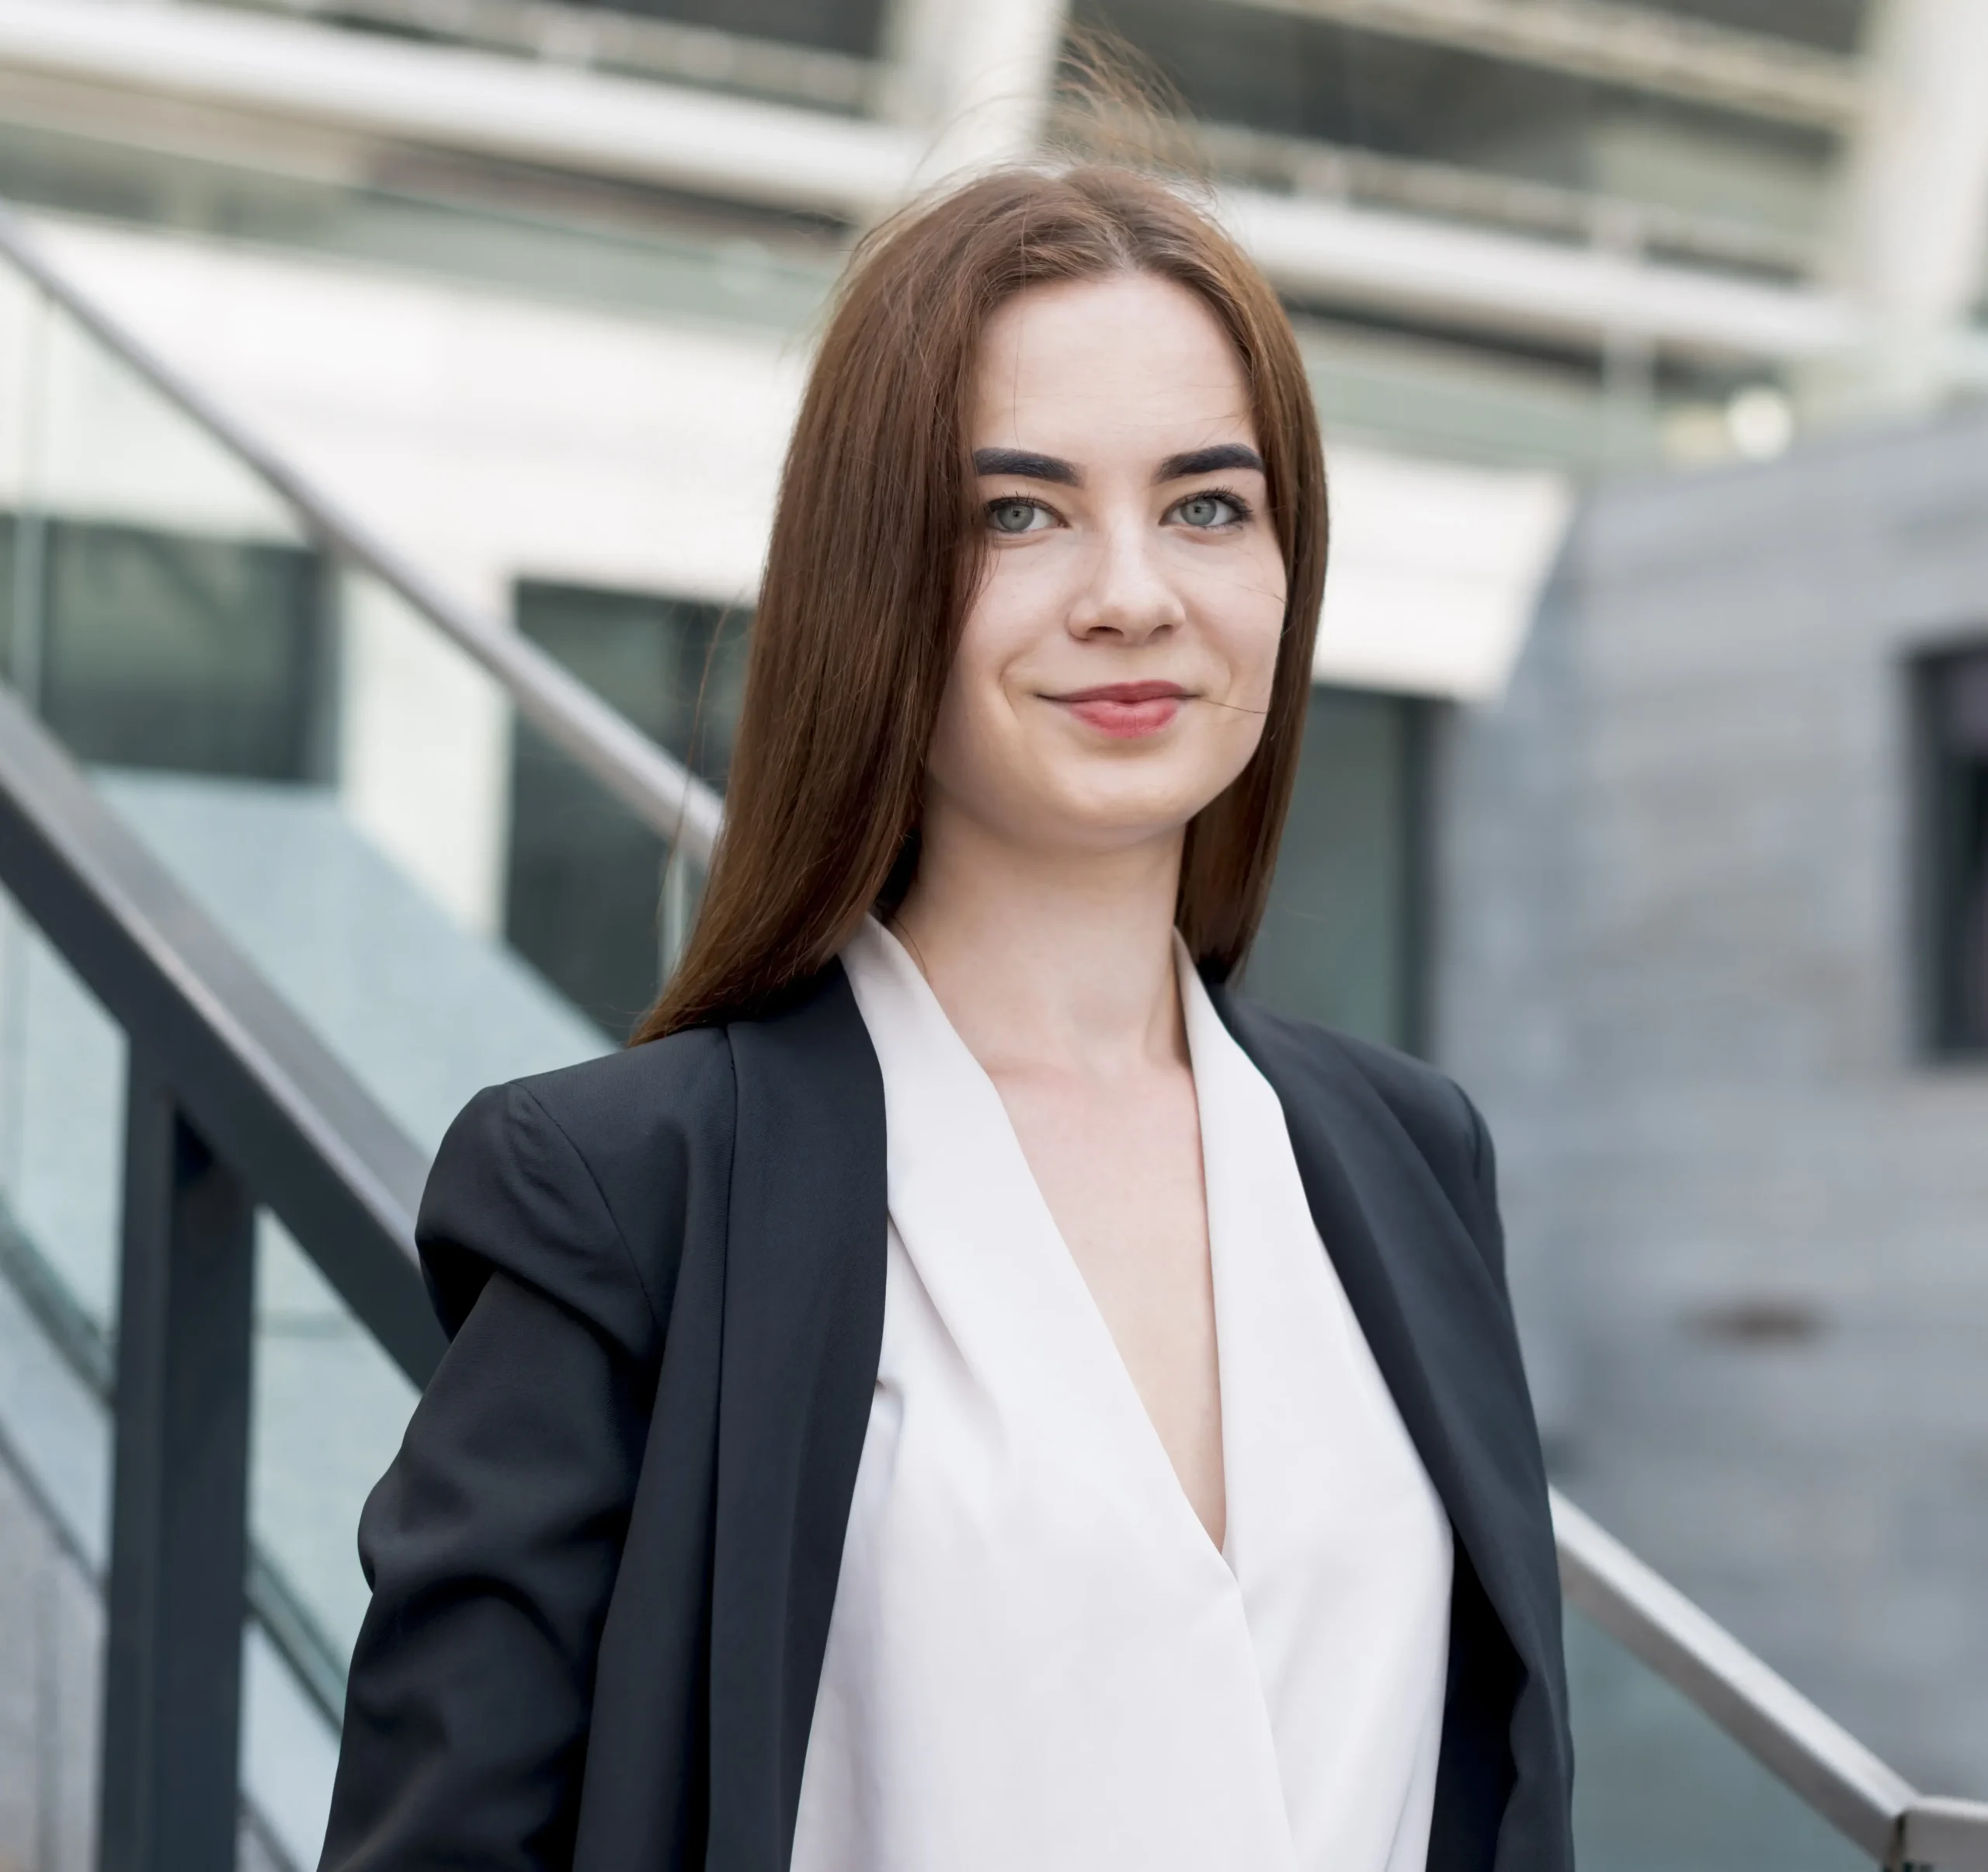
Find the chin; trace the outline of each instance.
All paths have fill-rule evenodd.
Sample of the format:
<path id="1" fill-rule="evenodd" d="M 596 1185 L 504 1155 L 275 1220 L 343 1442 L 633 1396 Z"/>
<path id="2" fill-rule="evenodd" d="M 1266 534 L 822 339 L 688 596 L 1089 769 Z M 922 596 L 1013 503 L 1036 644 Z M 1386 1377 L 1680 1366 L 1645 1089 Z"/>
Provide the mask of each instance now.
<path id="1" fill-rule="evenodd" d="M 1158 821 L 1177 817 L 1183 822 L 1225 790 L 1248 764 L 1249 749 L 1239 759 L 1180 758 L 1187 750 L 1155 750 L 1149 759 L 1093 759 L 1075 763 L 1057 763 L 1050 769 L 1057 791 L 1071 801 L 1082 801 L 1107 814 L 1145 815 Z"/>
<path id="2" fill-rule="evenodd" d="M 1044 802 L 1043 821 L 1059 823 L 1069 843 L 1103 852 L 1121 849 L 1180 834 L 1192 818 L 1225 788 L 1232 776 L 1215 785 L 1126 787 L 1124 776 L 1114 776 L 1110 781 L 1090 780 L 1059 791 L 1058 797 Z"/>

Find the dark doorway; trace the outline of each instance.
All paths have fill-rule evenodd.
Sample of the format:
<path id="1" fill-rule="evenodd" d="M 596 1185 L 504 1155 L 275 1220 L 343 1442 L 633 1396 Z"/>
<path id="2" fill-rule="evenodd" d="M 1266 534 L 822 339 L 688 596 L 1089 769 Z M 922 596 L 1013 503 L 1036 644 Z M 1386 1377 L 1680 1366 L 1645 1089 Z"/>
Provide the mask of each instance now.
<path id="1" fill-rule="evenodd" d="M 1422 1041 L 1423 995 L 1426 750 L 1430 703 L 1410 697 L 1322 687 L 1312 691 L 1300 769 L 1268 908 L 1242 981 L 1246 992 L 1278 1009 L 1379 1041 L 1414 1051 Z"/>

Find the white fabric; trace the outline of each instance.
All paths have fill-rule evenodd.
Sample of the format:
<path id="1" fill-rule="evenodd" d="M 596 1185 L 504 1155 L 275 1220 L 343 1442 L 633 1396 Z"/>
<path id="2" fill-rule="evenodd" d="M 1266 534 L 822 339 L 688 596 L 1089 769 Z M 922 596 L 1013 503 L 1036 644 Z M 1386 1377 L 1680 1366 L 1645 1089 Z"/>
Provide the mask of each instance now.
<path id="1" fill-rule="evenodd" d="M 1183 952 L 1180 975 L 1201 1128 L 1213 1269 L 1226 1474 L 1227 1543 L 1218 1552 L 1196 1516 L 1033 1178 L 996 1089 L 960 1040 L 903 946 L 871 922 L 843 957 L 883 1071 L 888 1136 L 888 1283 L 879 1377 L 856 1486 L 801 1790 L 794 1872 L 1419 1872 L 1425 1863 L 1444 1690 L 1451 1556 L 1449 1526 L 1321 1245 L 1275 1094 L 1224 1027 Z"/>

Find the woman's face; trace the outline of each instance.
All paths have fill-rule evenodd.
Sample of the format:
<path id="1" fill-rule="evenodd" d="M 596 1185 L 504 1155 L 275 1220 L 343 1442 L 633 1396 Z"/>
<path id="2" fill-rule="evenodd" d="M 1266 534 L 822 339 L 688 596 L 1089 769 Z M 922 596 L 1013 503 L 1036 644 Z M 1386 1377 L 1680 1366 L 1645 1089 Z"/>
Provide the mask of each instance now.
<path id="1" fill-rule="evenodd" d="M 1210 311 L 1187 290 L 1147 274 L 1030 289 L 1003 305 L 985 332 L 970 415 L 987 570 L 966 617 L 930 754 L 928 797 L 936 814 L 961 813 L 1002 841 L 1047 850 L 1103 852 L 1173 835 L 1239 774 L 1258 745 L 1270 696 L 1287 591 L 1244 376 L 1232 344 Z"/>

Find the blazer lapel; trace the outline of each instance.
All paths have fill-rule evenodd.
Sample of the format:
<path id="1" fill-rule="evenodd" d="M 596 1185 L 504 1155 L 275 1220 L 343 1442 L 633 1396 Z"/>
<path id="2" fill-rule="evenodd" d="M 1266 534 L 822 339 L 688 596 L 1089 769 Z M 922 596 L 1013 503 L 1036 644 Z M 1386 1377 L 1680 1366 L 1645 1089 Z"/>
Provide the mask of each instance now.
<path id="1" fill-rule="evenodd" d="M 777 1015 L 730 1025 L 738 1105 L 724 1300 L 714 1526 L 711 1666 L 711 1824 L 707 1872 L 784 1872 L 791 1856 L 802 1771 L 850 1511 L 878 1370 L 885 1304 L 887 1215 L 885 1118 L 881 1074 L 846 975 L 836 964 Z"/>
<path id="2" fill-rule="evenodd" d="M 1330 1036 L 1284 1023 L 1224 992 L 1215 1001 L 1232 1030 L 1278 1094 L 1315 1221 L 1353 1309 L 1455 1530 L 1522 1664 L 1536 1674 L 1559 1654 L 1558 1603 L 1543 1604 L 1537 1582 L 1555 1578 L 1545 1509 L 1546 1485 L 1521 1356 L 1508 1304 L 1455 1208 L 1400 1120 Z"/>
<path id="3" fill-rule="evenodd" d="M 881 1342 L 887 1223 L 887 1149 L 881 1075 L 846 976 L 833 967 L 777 1016 L 730 1026 L 739 1107 L 725 1278 L 712 1559 L 709 1872 L 781 1872 L 789 1860 L 806 1745 Z M 1559 1653 L 1559 1604 L 1542 1465 L 1508 1304 L 1455 1207 L 1397 1117 L 1337 1043 L 1217 992 L 1217 1009 L 1280 1098 L 1313 1218 L 1404 1422 L 1520 1665 L 1552 1703 Z"/>

